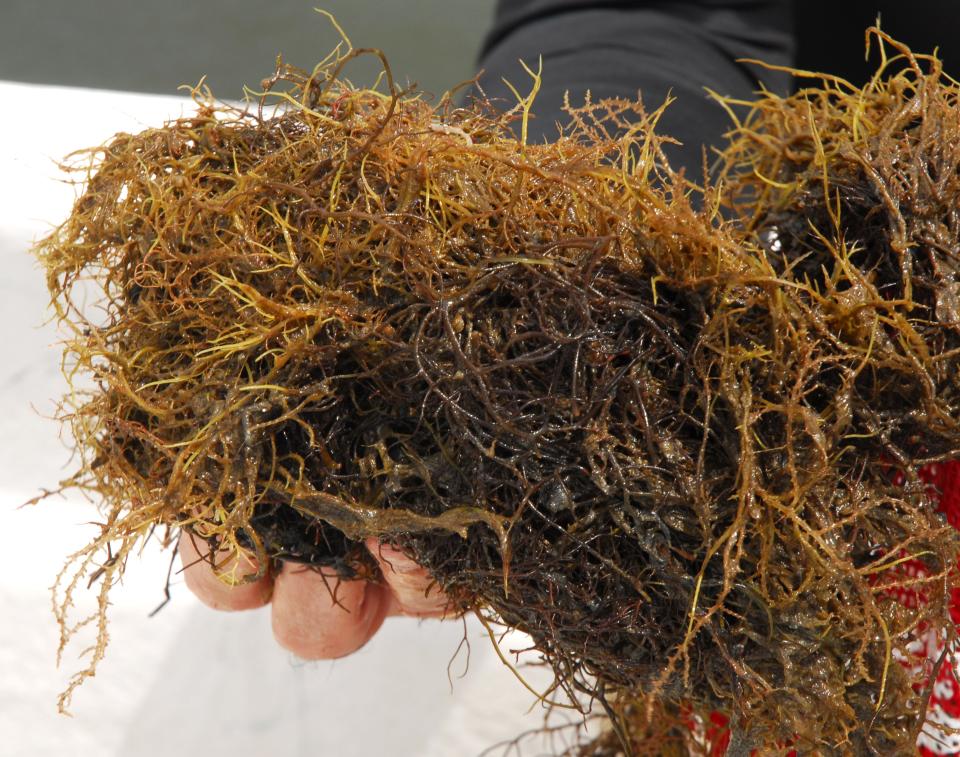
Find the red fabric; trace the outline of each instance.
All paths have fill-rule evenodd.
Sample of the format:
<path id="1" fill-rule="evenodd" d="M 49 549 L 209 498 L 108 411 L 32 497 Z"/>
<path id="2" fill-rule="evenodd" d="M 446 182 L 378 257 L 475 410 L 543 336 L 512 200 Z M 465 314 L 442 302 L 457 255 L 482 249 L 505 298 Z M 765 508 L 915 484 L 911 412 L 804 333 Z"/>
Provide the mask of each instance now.
<path id="1" fill-rule="evenodd" d="M 942 666 L 937 676 L 927 713 L 928 724 L 918 740 L 918 754 L 927 757 L 960 756 L 960 736 L 948 732 L 960 726 L 960 683 L 954 655 L 950 655 Z M 920 478 L 930 486 L 931 495 L 938 499 L 938 510 L 944 513 L 949 523 L 960 531 L 960 461 L 928 465 L 919 472 Z M 918 669 L 932 668 L 943 652 L 944 641 L 931 633 L 922 633 L 909 650 L 915 658 L 901 661 Z M 960 586 L 951 590 L 950 614 L 954 624 L 960 625 Z M 901 589 L 899 599 L 908 604 L 924 601 L 923 591 Z M 924 575 L 924 565 L 918 561 L 911 561 L 903 565 L 905 575 Z M 936 723 L 948 726 L 946 733 L 936 728 Z M 902 473 L 894 481 L 902 483 Z"/>
<path id="2" fill-rule="evenodd" d="M 945 733 L 935 727 L 938 723 L 952 729 L 960 728 L 960 673 L 951 662 L 955 658 L 952 654 L 941 667 L 929 702 L 926 725 L 918 741 L 918 754 L 922 757 L 960 757 L 960 736 Z M 960 531 L 960 460 L 944 463 L 929 465 L 919 471 L 920 478 L 930 486 L 931 495 L 937 499 L 939 511 L 944 513 L 949 523 Z M 930 632 L 920 632 L 917 639 L 909 646 L 910 657 L 900 662 L 917 670 L 926 669 L 931 670 L 943 651 L 943 641 Z M 710 757 L 724 757 L 730 740 L 727 716 L 713 711 L 704 731 Z M 923 590 L 912 587 L 894 587 L 889 591 L 909 608 L 925 601 Z M 898 578 L 923 576 L 926 567 L 919 560 L 910 560 L 897 567 Z M 960 627 L 960 586 L 952 588 L 950 612 L 953 622 Z M 899 472 L 894 478 L 894 483 L 903 484 L 904 476 Z M 797 757 L 792 750 L 787 757 Z"/>

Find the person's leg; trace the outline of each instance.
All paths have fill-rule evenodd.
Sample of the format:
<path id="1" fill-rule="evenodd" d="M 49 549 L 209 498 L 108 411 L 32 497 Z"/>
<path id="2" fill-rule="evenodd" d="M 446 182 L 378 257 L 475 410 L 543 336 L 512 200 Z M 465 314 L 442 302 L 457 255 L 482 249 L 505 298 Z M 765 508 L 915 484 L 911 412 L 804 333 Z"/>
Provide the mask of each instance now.
<path id="1" fill-rule="evenodd" d="M 648 110 L 656 109 L 670 93 L 677 98 L 661 121 L 659 131 L 683 141 L 683 148 L 672 148 L 669 154 L 674 167 L 684 166 L 692 178 L 700 178 L 702 145 L 717 144 L 731 123 L 722 108 L 708 98 L 705 87 L 724 95 L 747 99 L 760 85 L 785 94 L 790 85 L 788 76 L 737 62 L 737 58 L 760 58 L 775 64 L 790 65 L 793 57 L 792 0 L 672 0 L 640 2 L 593 2 L 570 0 L 500 0 L 494 24 L 479 61 L 486 73 L 480 81 L 485 93 L 511 107 L 516 100 L 501 79 L 505 78 L 524 93 L 531 83 L 517 59 L 535 68 L 539 54 L 543 56 L 543 85 L 535 103 L 528 138 L 536 142 L 557 137 L 556 121 L 567 122 L 562 110 L 564 91 L 569 91 L 572 105 L 581 104 L 588 89 L 594 102 L 612 96 L 635 98 L 639 91 Z"/>

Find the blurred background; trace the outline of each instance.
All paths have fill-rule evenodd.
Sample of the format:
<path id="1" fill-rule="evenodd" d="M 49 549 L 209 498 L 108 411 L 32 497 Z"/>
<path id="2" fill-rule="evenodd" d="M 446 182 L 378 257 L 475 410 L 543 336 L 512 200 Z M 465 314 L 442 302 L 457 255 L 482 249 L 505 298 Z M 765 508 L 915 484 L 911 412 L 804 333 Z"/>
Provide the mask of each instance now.
<path id="1" fill-rule="evenodd" d="M 340 37 L 327 19 L 313 9 L 318 6 L 333 14 L 357 47 L 379 47 L 384 51 L 399 82 L 416 81 L 421 88 L 437 94 L 474 75 L 475 59 L 493 12 L 494 0 L 404 0 L 400 2 L 372 2 L 356 0 L 171 0 L 152 2 L 127 0 L 2 0 L 0 7 L 0 79 L 174 95 L 181 84 L 195 84 L 202 75 L 219 98 L 241 99 L 243 84 L 258 89 L 260 80 L 272 73 L 276 56 L 281 53 L 287 63 L 310 69 L 336 45 Z M 371 83 L 375 64 L 365 61 L 349 68 L 348 75 L 358 85 Z"/>
<path id="2" fill-rule="evenodd" d="M 877 66 L 876 47 L 869 61 L 865 59 L 864 30 L 879 20 L 882 29 L 920 53 L 929 53 L 939 47 L 947 73 L 955 73 L 954 65 L 957 60 L 955 41 L 960 23 L 960 2 L 953 0 L 854 0 L 794 0 L 795 27 L 797 40 L 797 67 L 811 71 L 823 71 L 843 76 L 858 85 L 865 83 Z"/>
<path id="3" fill-rule="evenodd" d="M 287 62 L 309 69 L 337 43 L 338 35 L 325 18 L 313 10 L 317 5 L 334 14 L 356 46 L 380 47 L 387 55 L 399 82 L 415 81 L 424 89 L 437 95 L 475 74 L 476 57 L 492 17 L 495 0 L 405 0 L 401 2 L 372 2 L 361 0 L 167 0 L 163 3 L 123 0 L 2 0 L 0 7 L 0 79 L 173 95 L 181 84 L 194 84 L 204 75 L 219 98 L 241 98 L 243 84 L 256 88 L 263 77 L 271 73 L 276 55 L 282 53 Z M 795 0 L 799 68 L 830 71 L 861 81 L 873 70 L 863 56 L 863 30 L 881 17 L 883 28 L 922 53 L 949 45 L 956 36 L 959 6 L 957 0 L 846 2 L 834 0 Z M 358 84 L 367 83 L 376 70 L 372 60 L 355 63 L 348 75 Z M 623 0 L 624 5 L 657 4 L 634 0 Z M 722 5 L 721 0 L 707 0 L 706 4 Z"/>

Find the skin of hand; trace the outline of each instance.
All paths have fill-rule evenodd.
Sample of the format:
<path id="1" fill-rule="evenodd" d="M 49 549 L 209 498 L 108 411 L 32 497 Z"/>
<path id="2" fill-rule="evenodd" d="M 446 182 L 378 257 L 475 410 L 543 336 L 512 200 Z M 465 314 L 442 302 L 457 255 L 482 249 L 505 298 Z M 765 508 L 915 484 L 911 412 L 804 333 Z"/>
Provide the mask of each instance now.
<path id="1" fill-rule="evenodd" d="M 300 658 L 310 660 L 333 659 L 348 655 L 366 644 L 389 616 L 442 617 L 451 612 L 448 599 L 433 582 L 427 571 L 395 549 L 374 539 L 368 539 L 365 544 L 379 566 L 383 581 L 378 583 L 361 580 L 342 580 L 331 570 L 316 570 L 292 563 L 283 563 L 279 572 L 272 572 L 252 582 L 232 586 L 217 577 L 211 565 L 207 545 L 200 539 L 182 531 L 178 548 L 187 587 L 206 605 L 217 610 L 237 611 L 257 608 L 270 604 L 274 636 L 280 645 Z M 218 565 L 218 571 L 239 578 L 256 574 L 257 566 L 252 557 L 244 555 Z"/>

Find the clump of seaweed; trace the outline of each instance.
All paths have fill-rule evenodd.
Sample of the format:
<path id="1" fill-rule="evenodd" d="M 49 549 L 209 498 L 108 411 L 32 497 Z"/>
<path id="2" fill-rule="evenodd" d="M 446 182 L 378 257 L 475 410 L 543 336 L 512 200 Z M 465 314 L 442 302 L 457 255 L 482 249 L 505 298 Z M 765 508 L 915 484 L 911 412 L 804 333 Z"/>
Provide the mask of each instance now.
<path id="1" fill-rule="evenodd" d="M 67 482 L 103 502 L 102 532 L 65 567 L 57 586 L 63 645 L 87 622 L 101 627 L 91 666 L 75 677 L 60 706 L 104 654 L 107 595 L 133 551 L 155 528 L 188 529 L 217 550 L 253 552 L 262 566 L 289 559 L 378 580 L 358 541 L 373 534 L 394 543 L 429 568 L 459 608 L 526 630 L 556 674 L 555 688 L 599 701 L 614 727 L 583 754 L 710 754 L 704 723 L 718 710 L 732 733 L 731 753 L 765 752 L 909 754 L 923 725 L 933 672 L 900 666 L 918 629 L 954 639 L 947 603 L 959 543 L 915 470 L 959 455 L 956 284 L 960 90 L 931 57 L 913 56 L 875 31 L 910 63 L 892 75 L 888 59 L 863 91 L 829 77 L 792 99 L 762 98 L 734 132 L 717 186 L 695 189 L 662 158 L 655 114 L 621 99 L 570 109 L 570 125 L 553 144 L 525 144 L 530 96 L 502 115 L 481 101 L 465 107 L 397 91 L 384 60 L 384 86 L 358 90 L 338 77 L 345 63 L 368 50 L 339 50 L 309 73 L 280 63 L 256 107 L 237 110 L 196 89 L 197 113 L 86 153 L 83 192 L 66 222 L 37 246 L 59 317 L 74 332 L 65 349 L 69 376 L 93 376 L 97 390 L 68 394 L 61 413 L 76 440 L 81 469 Z M 101 581 L 99 614 L 74 624 L 66 616 L 76 589 L 91 572 Z M 893 599 L 893 588 L 920 590 L 927 601 L 909 607 Z M 922 576 L 898 570 L 909 559 L 924 565 Z"/>

